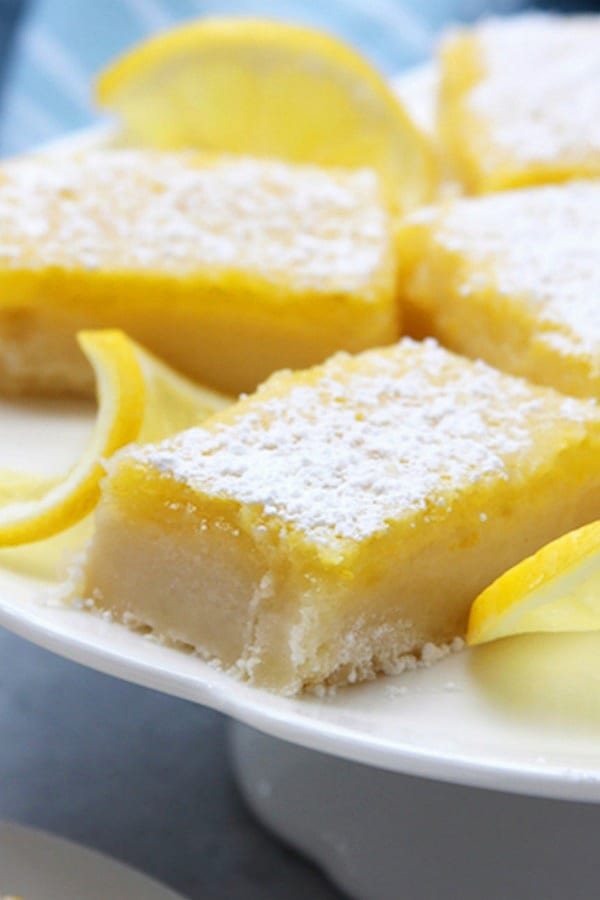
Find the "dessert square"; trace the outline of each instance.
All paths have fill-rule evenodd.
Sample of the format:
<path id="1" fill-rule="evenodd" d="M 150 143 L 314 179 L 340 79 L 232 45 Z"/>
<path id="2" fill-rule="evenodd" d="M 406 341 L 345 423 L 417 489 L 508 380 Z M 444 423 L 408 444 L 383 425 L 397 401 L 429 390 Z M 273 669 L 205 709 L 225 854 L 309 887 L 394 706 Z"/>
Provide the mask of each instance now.
<path id="1" fill-rule="evenodd" d="M 501 369 L 576 396 L 600 398 L 600 181 L 583 181 L 464 199 L 419 211 L 407 219 L 400 231 L 401 280 L 406 330 L 414 336 L 432 335 L 448 348 L 474 358 L 481 358 Z"/>
<path id="2" fill-rule="evenodd" d="M 332 170 L 238 157 L 209 158 L 198 154 L 106 149 L 82 154 L 32 158 L 0 167 L 0 391 L 92 393 L 93 377 L 74 340 L 77 329 L 117 326 L 189 376 L 232 395 L 253 388 L 275 369 L 318 363 L 338 349 L 355 350 L 396 340 L 399 332 L 396 298 L 396 261 L 392 225 L 376 174 L 368 170 Z"/>
<path id="3" fill-rule="evenodd" d="M 563 17 L 556 15 L 527 14 L 503 19 L 490 19 L 470 29 L 457 30 L 444 41 L 441 50 L 440 130 L 445 150 L 457 174 L 471 194 L 600 174 L 600 19 L 596 16 Z"/>
<path id="4" fill-rule="evenodd" d="M 406 338 L 396 346 L 352 356 L 343 353 L 308 371 L 276 373 L 254 394 L 199 426 L 162 443 L 126 450 L 111 461 L 96 519 L 96 531 L 72 592 L 125 621 L 142 623 L 170 641 L 183 641 L 230 672 L 257 685 L 290 695 L 309 687 L 358 681 L 415 664 L 415 658 L 433 659 L 464 633 L 469 606 L 477 594 L 503 571 L 556 536 L 600 515 L 600 413 L 595 401 L 579 401 L 502 374 L 484 364 L 457 357 L 430 341 L 418 343 Z"/>

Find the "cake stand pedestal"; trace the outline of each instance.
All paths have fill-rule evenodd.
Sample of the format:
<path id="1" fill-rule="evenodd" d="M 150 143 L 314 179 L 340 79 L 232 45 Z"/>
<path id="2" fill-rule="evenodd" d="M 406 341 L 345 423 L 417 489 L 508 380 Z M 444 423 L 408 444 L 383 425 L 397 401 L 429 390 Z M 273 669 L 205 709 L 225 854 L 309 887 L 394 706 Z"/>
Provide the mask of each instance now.
<path id="1" fill-rule="evenodd" d="M 310 750 L 270 737 L 234 722 L 229 733 L 232 759 L 241 792 L 258 819 L 280 838 L 315 861 L 343 891 L 356 900 L 546 900 L 588 900 L 600 896 L 600 805 L 537 798 L 455 785 L 388 772 Z"/>

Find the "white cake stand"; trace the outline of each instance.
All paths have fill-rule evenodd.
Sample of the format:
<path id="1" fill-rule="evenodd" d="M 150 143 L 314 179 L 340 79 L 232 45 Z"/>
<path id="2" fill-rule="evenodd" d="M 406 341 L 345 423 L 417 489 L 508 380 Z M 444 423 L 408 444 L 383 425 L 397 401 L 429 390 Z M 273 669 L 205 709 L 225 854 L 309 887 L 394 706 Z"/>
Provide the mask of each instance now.
<path id="1" fill-rule="evenodd" d="M 232 757 L 240 789 L 253 812 L 273 833 L 314 860 L 347 895 L 358 900 L 573 900 L 591 900 L 598 895 L 598 835 L 600 831 L 600 807 L 591 804 L 535 798 L 417 778 L 353 763 L 271 738 L 245 726 L 234 723 L 230 731 Z"/>

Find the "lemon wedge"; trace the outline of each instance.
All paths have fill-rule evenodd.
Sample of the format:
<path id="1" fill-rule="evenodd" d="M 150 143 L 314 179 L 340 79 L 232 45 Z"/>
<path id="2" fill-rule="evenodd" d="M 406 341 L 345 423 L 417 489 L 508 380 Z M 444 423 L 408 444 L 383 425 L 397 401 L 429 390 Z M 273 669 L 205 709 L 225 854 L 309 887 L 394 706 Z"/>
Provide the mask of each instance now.
<path id="1" fill-rule="evenodd" d="M 120 117 L 126 142 L 166 149 L 197 147 L 211 152 L 240 154 L 328 166 L 375 168 L 391 191 L 390 196 L 404 211 L 430 199 L 435 185 L 435 166 L 431 149 L 381 75 L 357 52 L 331 36 L 308 28 L 267 20 L 235 18 L 209 18 L 186 24 L 142 43 L 112 64 L 98 79 L 96 96 L 100 105 Z"/>
<path id="2" fill-rule="evenodd" d="M 98 410 L 91 438 L 80 459 L 66 475 L 56 478 L 47 478 L 0 470 L 0 547 L 9 547 L 41 540 L 64 531 L 85 517 L 95 506 L 99 498 L 99 484 L 104 472 L 102 462 L 123 446 L 135 440 L 155 441 L 199 422 L 230 403 L 231 399 L 196 385 L 176 373 L 118 330 L 80 331 L 77 339 L 95 374 L 98 402 Z"/>
<path id="3" fill-rule="evenodd" d="M 600 630 L 600 520 L 565 535 L 549 544 L 502 575 L 475 600 L 471 610 L 466 641 L 472 645 L 483 643 L 507 636 L 535 632 L 568 632 Z"/>

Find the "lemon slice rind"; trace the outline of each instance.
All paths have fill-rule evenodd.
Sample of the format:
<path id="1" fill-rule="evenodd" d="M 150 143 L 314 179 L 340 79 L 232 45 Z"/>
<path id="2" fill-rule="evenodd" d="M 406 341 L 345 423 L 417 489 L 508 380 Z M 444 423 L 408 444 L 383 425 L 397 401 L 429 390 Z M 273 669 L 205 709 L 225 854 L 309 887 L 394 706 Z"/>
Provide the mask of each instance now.
<path id="1" fill-rule="evenodd" d="M 474 645 L 513 635 L 538 632 L 569 632 L 600 630 L 600 520 L 570 533 L 554 541 L 501 576 L 476 599 L 471 610 L 467 634 L 467 643 Z"/>
<path id="2" fill-rule="evenodd" d="M 159 440 L 192 425 L 199 424 L 210 415 L 230 404 L 233 399 L 197 385 L 175 372 L 118 330 L 82 331 L 77 336 L 80 345 L 95 372 L 98 402 L 98 410 L 91 437 L 79 460 L 65 475 L 51 478 L 0 470 L 0 547 L 11 547 L 43 540 L 64 531 L 82 519 L 93 510 L 100 496 L 100 482 L 105 472 L 103 463 L 122 447 L 136 440 L 150 441 Z"/>
<path id="3" fill-rule="evenodd" d="M 153 354 L 131 341 L 136 353 L 141 369 L 145 385 L 145 405 L 142 423 L 136 440 L 141 443 L 158 441 L 193 425 L 202 423 L 208 417 L 232 404 L 234 398 L 199 384 L 176 372 L 169 366 Z"/>
<path id="4" fill-rule="evenodd" d="M 141 369 L 131 342 L 119 331 L 106 330 L 99 332 L 80 332 L 78 338 L 79 344 L 94 370 L 97 385 L 98 411 L 91 437 L 80 459 L 64 477 L 51 479 L 14 473 L 4 473 L 3 481 L 9 486 L 2 493 L 27 498 L 10 502 L 0 508 L 0 546 L 12 546 L 42 539 L 64 530 L 84 517 L 96 504 L 99 494 L 99 483 L 104 472 L 101 461 L 135 438 L 139 432 L 143 418 L 145 385 Z"/>

